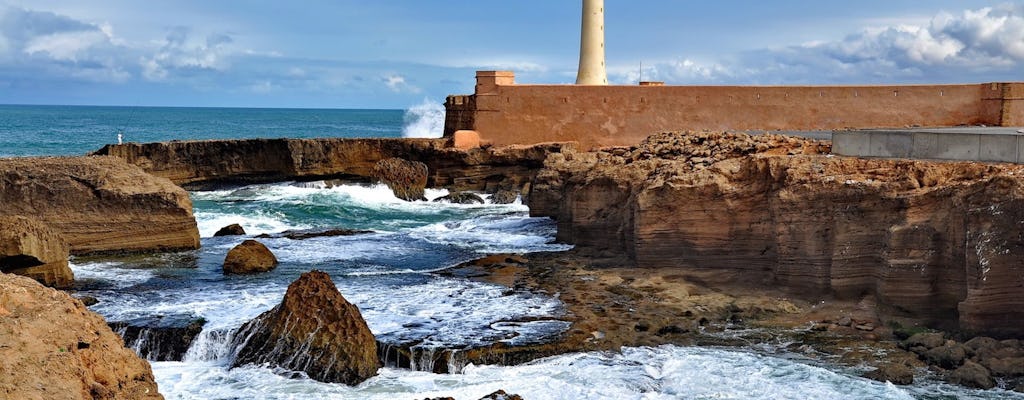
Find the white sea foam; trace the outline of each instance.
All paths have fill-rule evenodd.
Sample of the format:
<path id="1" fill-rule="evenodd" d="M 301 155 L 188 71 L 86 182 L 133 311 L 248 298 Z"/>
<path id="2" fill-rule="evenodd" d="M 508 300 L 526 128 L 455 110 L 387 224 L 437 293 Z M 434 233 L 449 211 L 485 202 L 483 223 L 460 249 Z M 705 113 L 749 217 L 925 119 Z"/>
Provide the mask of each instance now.
<path id="1" fill-rule="evenodd" d="M 425 98 L 422 103 L 414 106 L 407 110 L 404 116 L 403 136 L 410 138 L 437 138 L 442 136 L 444 127 L 445 110 L 442 104 Z"/>
<path id="2" fill-rule="evenodd" d="M 914 387 L 898 387 L 791 360 L 732 350 L 664 346 L 656 348 L 623 348 L 621 353 L 581 353 L 554 357 L 519 366 L 467 366 L 463 374 L 445 375 L 386 368 L 379 370 L 379 375 L 355 387 L 321 383 L 306 379 L 289 379 L 266 368 L 248 367 L 229 370 L 217 364 L 157 362 L 152 365 L 162 392 L 169 399 L 201 398 L 208 399 L 244 398 L 265 399 L 363 399 L 426 398 L 450 396 L 460 399 L 475 399 L 500 389 L 532 399 L 889 399 L 940 398 L 977 399 L 1022 399 L 1024 395 L 1005 391 L 979 391 L 930 383 Z"/>
<path id="3" fill-rule="evenodd" d="M 75 275 L 76 280 L 80 282 L 85 281 L 96 281 L 101 282 L 113 287 L 122 288 L 128 287 L 145 282 L 156 275 L 150 270 L 134 268 L 127 268 L 127 265 L 121 262 L 111 262 L 85 262 L 79 263 L 73 262 L 69 262 L 69 266 Z"/>
<path id="4" fill-rule="evenodd" d="M 556 230 L 547 218 L 532 218 L 520 215 L 484 215 L 475 218 L 442 222 L 429 225 L 411 230 L 410 236 L 438 244 L 448 244 L 472 249 L 477 252 L 486 253 L 552 251 L 566 251 L 573 246 L 551 242 Z"/>

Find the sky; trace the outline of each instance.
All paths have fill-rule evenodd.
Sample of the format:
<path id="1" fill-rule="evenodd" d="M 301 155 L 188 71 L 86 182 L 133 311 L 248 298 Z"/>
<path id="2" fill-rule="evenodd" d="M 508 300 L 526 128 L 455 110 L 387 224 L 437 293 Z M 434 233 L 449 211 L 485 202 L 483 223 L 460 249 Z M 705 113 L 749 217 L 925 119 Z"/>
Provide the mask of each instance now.
<path id="1" fill-rule="evenodd" d="M 581 0 L 456 0 L 306 1 L 230 0 L 0 0 L 0 104 L 59 104 L 84 105 L 405 109 L 421 103 L 441 103 L 448 94 L 472 94 L 476 70 L 513 70 L 519 83 L 573 83 L 578 61 Z M 635 84 L 639 78 L 683 85 L 750 85 L 940 83 L 1024 81 L 1024 1 L 921 0 L 793 1 L 605 0 L 606 55 L 611 84 Z"/>

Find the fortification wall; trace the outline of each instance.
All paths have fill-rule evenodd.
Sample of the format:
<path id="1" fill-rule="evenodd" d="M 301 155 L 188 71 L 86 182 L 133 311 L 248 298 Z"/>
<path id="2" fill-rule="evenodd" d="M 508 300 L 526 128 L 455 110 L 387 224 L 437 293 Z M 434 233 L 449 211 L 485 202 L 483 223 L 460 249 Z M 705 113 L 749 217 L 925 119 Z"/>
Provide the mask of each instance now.
<path id="1" fill-rule="evenodd" d="M 449 98 L 446 134 L 463 129 L 478 131 L 483 140 L 499 145 L 536 143 L 554 141 L 579 141 L 584 148 L 617 145 L 633 145 L 654 132 L 684 130 L 829 130 L 853 128 L 937 127 L 981 124 L 995 126 L 1024 123 L 1024 84 L 993 83 L 989 84 L 857 86 L 657 86 L 520 85 L 514 83 L 514 74 L 506 71 L 479 71 L 474 96 Z"/>

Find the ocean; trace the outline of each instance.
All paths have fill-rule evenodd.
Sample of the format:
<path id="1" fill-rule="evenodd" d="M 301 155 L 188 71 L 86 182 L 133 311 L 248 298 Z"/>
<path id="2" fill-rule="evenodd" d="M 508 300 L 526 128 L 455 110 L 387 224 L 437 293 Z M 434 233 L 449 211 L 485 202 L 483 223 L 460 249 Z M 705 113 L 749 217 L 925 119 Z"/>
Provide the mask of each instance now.
<path id="1" fill-rule="evenodd" d="M 504 287 L 434 274 L 439 270 L 495 252 L 566 251 L 570 246 L 555 242 L 555 222 L 531 216 L 523 203 L 469 205 L 401 201 L 382 185 L 329 185 L 323 182 L 284 182 L 191 193 L 202 242 L 200 250 L 176 253 L 124 256 L 76 257 L 71 261 L 80 294 L 96 297 L 100 302 L 91 308 L 112 322 L 146 319 L 204 319 L 207 325 L 181 361 L 151 361 L 160 390 L 169 399 L 418 399 L 441 396 L 473 400 L 499 389 L 536 399 L 966 399 L 1024 398 L 1011 392 L 970 390 L 927 379 L 906 388 L 859 378 L 861 370 L 830 365 L 785 352 L 784 346 L 743 349 L 671 346 L 626 348 L 614 353 L 594 352 L 561 355 L 517 366 L 458 365 L 461 374 L 433 374 L 423 369 L 381 368 L 379 375 L 355 387 L 322 383 L 258 366 L 230 369 L 233 333 L 245 322 L 279 303 L 289 283 L 313 267 L 328 272 L 344 295 L 360 308 L 374 334 L 385 344 L 418 343 L 419 349 L 464 348 L 502 341 L 543 341 L 568 329 L 564 307 L 557 298 L 541 294 L 509 291 Z M 86 154 L 116 140 L 117 133 L 132 142 L 267 137 L 422 137 L 439 135 L 444 112 L 437 104 L 406 110 L 326 110 L 28 106 L 0 106 L 0 157 Z M 337 228 L 371 230 L 369 234 L 294 240 L 283 238 L 259 239 L 275 253 L 282 264 L 272 272 L 253 276 L 223 276 L 220 268 L 226 252 L 244 237 L 212 237 L 216 229 L 234 223 L 242 224 L 249 236 L 293 230 Z M 429 200 L 447 194 L 442 188 L 427 190 Z"/>

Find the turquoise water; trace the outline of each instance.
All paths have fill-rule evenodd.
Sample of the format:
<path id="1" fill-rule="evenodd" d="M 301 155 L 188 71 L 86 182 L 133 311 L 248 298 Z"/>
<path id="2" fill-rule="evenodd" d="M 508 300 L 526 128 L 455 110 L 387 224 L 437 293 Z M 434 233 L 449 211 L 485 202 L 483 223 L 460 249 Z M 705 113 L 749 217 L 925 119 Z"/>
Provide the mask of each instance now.
<path id="1" fill-rule="evenodd" d="M 292 109 L 199 108 L 75 106 L 38 106 L 0 105 L 0 157 L 54 155 L 81 155 L 94 151 L 107 144 L 116 143 L 118 132 L 122 132 L 124 141 L 145 143 L 158 141 L 253 138 L 378 137 L 401 137 L 420 117 L 438 119 L 436 110 L 430 115 L 412 113 L 402 110 Z"/>

